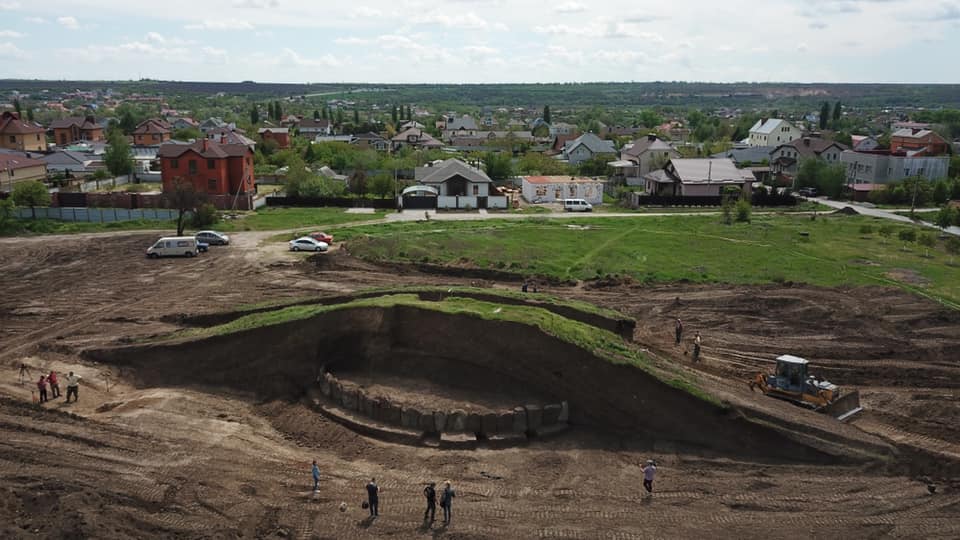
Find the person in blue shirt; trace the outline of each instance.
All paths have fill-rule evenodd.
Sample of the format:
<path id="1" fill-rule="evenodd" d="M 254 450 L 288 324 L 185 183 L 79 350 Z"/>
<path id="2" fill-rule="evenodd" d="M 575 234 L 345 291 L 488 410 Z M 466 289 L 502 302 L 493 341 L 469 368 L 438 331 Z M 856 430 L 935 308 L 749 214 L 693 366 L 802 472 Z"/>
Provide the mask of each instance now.
<path id="1" fill-rule="evenodd" d="M 449 525 L 452 518 L 452 500 L 455 496 L 455 492 L 451 486 L 451 483 L 448 479 L 444 484 L 444 489 L 441 495 L 440 503 L 443 510 L 444 520 L 444 525 Z"/>
<path id="2" fill-rule="evenodd" d="M 316 460 L 313 460 L 312 465 L 312 475 L 314 484 L 313 485 L 313 491 L 319 491 L 320 471 Z"/>
<path id="3" fill-rule="evenodd" d="M 374 517 L 378 517 L 378 501 L 380 490 L 374 479 L 376 478 L 371 478 L 371 481 L 367 484 L 366 489 L 367 490 L 370 515 Z"/>

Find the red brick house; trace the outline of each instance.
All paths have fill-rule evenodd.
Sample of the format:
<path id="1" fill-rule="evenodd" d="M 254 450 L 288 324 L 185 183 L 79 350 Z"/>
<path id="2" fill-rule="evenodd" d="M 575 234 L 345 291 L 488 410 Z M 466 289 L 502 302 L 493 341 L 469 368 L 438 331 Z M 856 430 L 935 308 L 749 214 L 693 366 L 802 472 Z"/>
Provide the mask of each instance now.
<path id="1" fill-rule="evenodd" d="M 265 127 L 258 130 L 258 134 L 263 142 L 274 141 L 279 149 L 284 149 L 289 148 L 290 144 L 289 135 L 289 129 L 287 128 Z"/>
<path id="2" fill-rule="evenodd" d="M 891 147 L 890 149 L 892 153 L 905 152 L 910 152 L 914 155 L 923 156 L 936 156 L 948 153 L 948 144 L 946 140 L 935 132 L 928 129 L 904 128 L 894 132 L 891 137 Z"/>
<path id="3" fill-rule="evenodd" d="M 72 117 L 56 120 L 50 124 L 50 128 L 54 133 L 54 142 L 60 146 L 64 146 L 77 141 L 105 141 L 104 128 L 98 124 L 93 116 L 86 117 Z"/>
<path id="4" fill-rule="evenodd" d="M 161 163 L 162 183 L 164 192 L 173 191 L 175 179 L 179 178 L 192 183 L 197 192 L 213 195 L 230 195 L 254 193 L 254 178 L 253 151 L 249 146 L 241 144 L 219 143 L 206 138 L 191 144 L 166 143 L 160 146 L 159 155 Z"/>
<path id="5" fill-rule="evenodd" d="M 161 119 L 151 118 L 139 124 L 133 132 L 134 145 L 141 146 L 156 146 L 168 141 L 171 139 L 172 131 L 170 124 Z"/>
<path id="6" fill-rule="evenodd" d="M 45 130 L 32 122 L 23 122 L 17 112 L 7 111 L 0 116 L 0 148 L 22 151 L 36 151 L 43 152 L 47 150 L 47 144 Z"/>

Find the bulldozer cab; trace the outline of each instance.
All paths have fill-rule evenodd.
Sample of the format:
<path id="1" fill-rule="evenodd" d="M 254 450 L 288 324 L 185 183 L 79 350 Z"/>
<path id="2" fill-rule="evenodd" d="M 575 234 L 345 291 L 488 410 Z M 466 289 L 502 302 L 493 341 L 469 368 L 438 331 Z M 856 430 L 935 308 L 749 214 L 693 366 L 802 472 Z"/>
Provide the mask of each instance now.
<path id="1" fill-rule="evenodd" d="M 776 380 L 774 387 L 784 390 L 799 393 L 804 391 L 805 384 L 808 378 L 808 361 L 804 359 L 790 355 L 783 355 L 777 358 L 777 364 L 774 376 Z"/>

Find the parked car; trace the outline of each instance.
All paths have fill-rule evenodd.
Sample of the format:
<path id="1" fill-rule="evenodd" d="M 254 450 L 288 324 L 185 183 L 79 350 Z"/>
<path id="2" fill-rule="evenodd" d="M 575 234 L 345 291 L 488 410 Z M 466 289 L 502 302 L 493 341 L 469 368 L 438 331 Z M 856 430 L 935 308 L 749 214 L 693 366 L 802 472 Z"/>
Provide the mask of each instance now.
<path id="1" fill-rule="evenodd" d="M 196 245 L 197 245 L 197 251 L 201 253 L 205 253 L 208 252 L 209 248 L 209 244 L 202 242 L 198 241 Z"/>
<path id="2" fill-rule="evenodd" d="M 146 255 L 150 258 L 157 258 L 165 256 L 181 256 L 192 257 L 196 256 L 199 250 L 197 241 L 195 237 L 162 237 L 146 250 Z"/>
<path id="3" fill-rule="evenodd" d="M 307 235 L 308 236 L 322 242 L 329 244 L 333 244 L 333 236 L 327 233 L 323 232 L 314 232 Z"/>
<path id="4" fill-rule="evenodd" d="M 579 211 L 590 212 L 593 210 L 593 206 L 590 203 L 583 199 L 563 199 L 563 207 L 565 211 Z"/>
<path id="5" fill-rule="evenodd" d="M 229 236 L 225 234 L 210 230 L 205 230 L 203 231 L 198 231 L 195 235 L 197 241 L 206 243 L 209 245 L 227 245 L 231 242 Z"/>
<path id="6" fill-rule="evenodd" d="M 812 187 L 805 187 L 798 189 L 797 194 L 807 197 L 815 197 L 817 194 L 817 189 Z"/>
<path id="7" fill-rule="evenodd" d="M 311 251 L 324 252 L 328 250 L 329 244 L 314 239 L 308 236 L 298 238 L 289 242 L 289 249 L 292 251 Z"/>

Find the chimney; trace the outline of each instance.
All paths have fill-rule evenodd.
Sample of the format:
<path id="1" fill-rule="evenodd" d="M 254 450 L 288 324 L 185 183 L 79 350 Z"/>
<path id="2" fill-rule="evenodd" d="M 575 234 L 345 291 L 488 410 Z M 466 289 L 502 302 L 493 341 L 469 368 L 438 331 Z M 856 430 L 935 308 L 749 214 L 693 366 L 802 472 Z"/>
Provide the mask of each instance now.
<path id="1" fill-rule="evenodd" d="M 656 134 L 652 133 L 649 133 L 647 136 L 648 141 L 654 142 L 657 138 Z"/>
<path id="2" fill-rule="evenodd" d="M 226 138 L 225 134 L 221 134 L 220 143 L 222 144 L 226 144 Z"/>
<path id="3" fill-rule="evenodd" d="M 810 145 L 811 140 L 810 137 L 804 137 L 803 140 L 804 147 L 805 146 L 809 147 Z"/>
<path id="4" fill-rule="evenodd" d="M 96 123 L 95 118 L 94 116 L 90 115 L 89 116 L 85 116 L 85 121 L 95 124 Z"/>
<path id="5" fill-rule="evenodd" d="M 208 150 L 208 140 L 209 139 L 205 138 L 202 141 L 202 151 L 205 152 Z"/>

